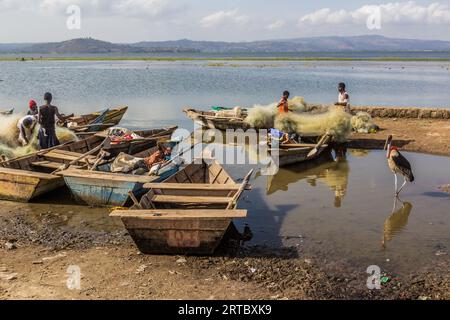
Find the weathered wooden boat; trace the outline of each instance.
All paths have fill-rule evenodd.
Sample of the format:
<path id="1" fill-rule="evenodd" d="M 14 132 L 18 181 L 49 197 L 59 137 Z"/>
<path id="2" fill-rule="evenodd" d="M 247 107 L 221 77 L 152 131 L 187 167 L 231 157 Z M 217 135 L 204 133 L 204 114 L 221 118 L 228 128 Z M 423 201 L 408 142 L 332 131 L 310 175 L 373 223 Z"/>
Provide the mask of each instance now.
<path id="1" fill-rule="evenodd" d="M 191 164 L 162 183 L 151 183 L 144 185 L 151 190 L 137 203 L 129 210 L 117 210 L 111 213 L 111 217 L 120 217 L 131 236 L 141 252 L 145 254 L 161 254 L 206 255 L 213 254 L 228 232 L 234 232 L 236 229 L 232 221 L 235 218 L 246 218 L 247 210 L 236 210 L 237 202 L 248 185 L 252 172 L 247 175 L 241 184 L 237 184 L 229 174 L 218 164 L 203 164 Z"/>
<path id="2" fill-rule="evenodd" d="M 64 180 L 60 177 L 51 173 L 66 163 L 70 163 L 78 158 L 79 154 L 83 154 L 100 145 L 104 140 L 100 137 L 93 136 L 85 140 L 67 143 L 58 147 L 0 163 L 0 199 L 23 202 L 27 202 L 35 198 L 58 188 L 64 186 Z M 87 158 L 75 164 L 80 165 L 88 159 Z"/>
<path id="3" fill-rule="evenodd" d="M 5 161 L 0 163 L 0 199 L 24 202 L 27 202 L 37 197 L 61 187 L 65 185 L 63 177 L 54 173 L 65 166 L 79 167 L 81 168 L 96 160 L 97 153 L 100 152 L 99 147 L 103 145 L 105 141 L 104 137 L 100 135 L 94 135 L 86 139 L 69 142 L 51 149 L 44 150 L 22 157 Z M 154 130 L 136 131 L 139 135 L 149 137 L 153 134 L 158 139 L 161 133 L 167 132 L 167 129 L 156 129 Z M 146 141 L 148 149 L 148 143 L 156 143 L 151 138 Z M 145 144 L 140 144 L 138 149 L 142 148 L 146 148 Z M 133 148 L 129 144 L 127 150 Z"/>
<path id="4" fill-rule="evenodd" d="M 85 168 L 80 168 L 72 167 L 57 174 L 64 176 L 64 181 L 76 200 L 86 205 L 101 207 L 125 207 L 131 204 L 131 199 L 135 198 L 139 198 L 149 190 L 144 188 L 144 184 L 152 182 L 161 182 L 177 172 L 179 168 L 176 166 L 158 175 L 139 175 L 115 173 L 103 170 L 101 165 L 98 170 L 92 171 Z M 158 150 L 158 147 L 153 147 L 135 154 L 129 153 L 135 157 L 142 158 L 148 157 Z M 170 139 L 169 135 L 160 139 Z"/>
<path id="5" fill-rule="evenodd" d="M 13 108 L 10 109 L 5 111 L 0 111 L 0 115 L 6 116 L 11 115 L 13 114 L 15 109 Z"/>
<path id="6" fill-rule="evenodd" d="M 83 133 L 96 132 L 104 130 L 110 127 L 118 125 L 124 116 L 128 109 L 128 106 L 112 109 L 108 109 L 101 111 L 88 114 L 71 117 L 67 119 L 67 123 L 73 123 L 70 129 L 78 133 Z"/>
<path id="7" fill-rule="evenodd" d="M 317 144 L 302 143 L 298 144 L 280 144 L 277 146 L 269 149 L 273 162 L 280 167 L 296 164 L 317 159 L 325 152 L 330 149 L 330 143 L 333 137 L 325 133 L 320 139 Z"/>
<path id="8" fill-rule="evenodd" d="M 230 129 L 237 130 L 239 129 L 246 130 L 250 128 L 249 124 L 245 122 L 245 115 L 241 117 L 217 117 L 215 111 L 201 111 L 193 109 L 185 109 L 184 112 L 191 119 L 200 126 L 211 129 L 225 130 Z"/>

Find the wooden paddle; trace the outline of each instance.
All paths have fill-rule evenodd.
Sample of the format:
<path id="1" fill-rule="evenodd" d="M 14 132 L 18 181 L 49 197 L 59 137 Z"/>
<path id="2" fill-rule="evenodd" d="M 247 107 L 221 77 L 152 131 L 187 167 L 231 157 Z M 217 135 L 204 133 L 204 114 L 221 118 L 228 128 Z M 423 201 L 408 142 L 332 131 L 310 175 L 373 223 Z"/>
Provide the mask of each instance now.
<path id="1" fill-rule="evenodd" d="M 108 137 L 104 139 L 104 140 L 100 145 L 93 149 L 81 155 L 77 158 L 72 161 L 68 164 L 64 164 L 58 169 L 51 173 L 54 174 L 55 174 L 61 171 L 63 171 L 67 169 L 72 165 L 73 165 L 87 157 L 101 150 L 106 143 L 107 143 L 109 139 Z"/>
<path id="2" fill-rule="evenodd" d="M 322 146 L 328 142 L 331 137 L 327 132 L 326 134 L 322 136 L 322 137 L 316 146 L 308 153 L 307 158 L 311 158 L 317 155 L 317 154 Z"/>

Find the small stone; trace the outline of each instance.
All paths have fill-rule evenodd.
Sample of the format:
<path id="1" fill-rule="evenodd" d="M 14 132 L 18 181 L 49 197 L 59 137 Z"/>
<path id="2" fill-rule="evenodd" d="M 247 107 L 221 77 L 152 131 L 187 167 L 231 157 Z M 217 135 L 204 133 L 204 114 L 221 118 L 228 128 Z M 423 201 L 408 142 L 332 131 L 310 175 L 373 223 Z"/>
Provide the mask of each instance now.
<path id="1" fill-rule="evenodd" d="M 145 272 L 145 271 L 147 267 L 146 265 L 141 265 L 136 271 L 137 274 Z"/>
<path id="2" fill-rule="evenodd" d="M 187 263 L 187 260 L 185 258 L 181 258 L 177 260 L 176 263 L 179 264 L 183 264 Z"/>
<path id="3" fill-rule="evenodd" d="M 5 249 L 8 250 L 8 251 L 17 249 L 17 247 L 14 243 L 10 242 L 6 242 L 5 245 Z"/>
<path id="4" fill-rule="evenodd" d="M 18 275 L 17 273 L 12 273 L 0 272 L 0 279 L 5 281 L 9 281 L 16 280 Z"/>
<path id="5" fill-rule="evenodd" d="M 447 253 L 443 251 L 439 251 L 434 254 L 438 257 L 446 255 Z"/>
<path id="6" fill-rule="evenodd" d="M 418 299 L 418 300 L 423 301 L 425 301 L 429 300 L 429 297 L 425 296 L 420 296 Z"/>
<path id="7" fill-rule="evenodd" d="M 307 264 L 312 264 L 312 260 L 310 259 L 306 259 L 303 261 Z"/>

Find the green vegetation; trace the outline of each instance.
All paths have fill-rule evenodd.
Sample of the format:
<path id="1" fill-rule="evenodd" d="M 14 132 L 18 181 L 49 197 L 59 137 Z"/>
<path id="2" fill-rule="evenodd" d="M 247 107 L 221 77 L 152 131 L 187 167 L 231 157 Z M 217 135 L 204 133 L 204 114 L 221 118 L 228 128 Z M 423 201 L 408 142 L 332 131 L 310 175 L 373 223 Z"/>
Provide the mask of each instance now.
<path id="1" fill-rule="evenodd" d="M 174 61 L 257 61 L 266 62 L 289 61 L 362 61 L 385 62 L 450 62 L 450 58 L 416 58 L 394 57 L 359 58 L 348 57 L 219 57 L 208 58 L 206 57 L 138 57 L 0 57 L 0 61 L 165 61 L 169 62 Z M 223 65 L 217 62 L 216 66 L 221 66 Z M 214 64 L 210 64 L 209 66 L 214 66 Z"/>

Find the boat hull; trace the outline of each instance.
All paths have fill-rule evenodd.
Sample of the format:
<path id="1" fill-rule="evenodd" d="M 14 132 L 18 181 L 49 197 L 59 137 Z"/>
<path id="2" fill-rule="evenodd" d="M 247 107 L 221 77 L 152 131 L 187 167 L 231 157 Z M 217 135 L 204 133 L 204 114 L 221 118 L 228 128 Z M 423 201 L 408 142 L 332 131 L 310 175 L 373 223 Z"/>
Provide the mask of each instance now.
<path id="1" fill-rule="evenodd" d="M 35 173 L 31 172 L 26 172 L 19 170 L 3 168 L 0 168 L 0 199 L 5 200 L 21 202 L 28 202 L 35 198 L 64 186 L 64 180 L 60 177 L 48 174 Z"/>
<path id="2" fill-rule="evenodd" d="M 210 255 L 214 253 L 224 237 L 232 222 L 232 219 L 213 219 L 201 220 L 197 219 L 177 220 L 152 220 L 151 223 L 145 220 L 136 218 L 121 218 L 124 224 L 139 250 L 145 254 L 191 255 Z"/>
<path id="3" fill-rule="evenodd" d="M 68 171 L 63 173 L 65 183 L 70 190 L 75 199 L 80 203 L 98 207 L 124 207 L 129 203 L 130 199 L 129 193 L 131 190 L 136 197 L 142 196 L 147 190 L 142 187 L 146 182 L 160 182 L 174 174 L 177 170 L 170 171 L 161 176 L 149 177 L 137 177 L 133 175 L 113 174 L 109 173 L 95 172 L 95 174 L 86 174 L 86 171 L 78 170 Z"/>

